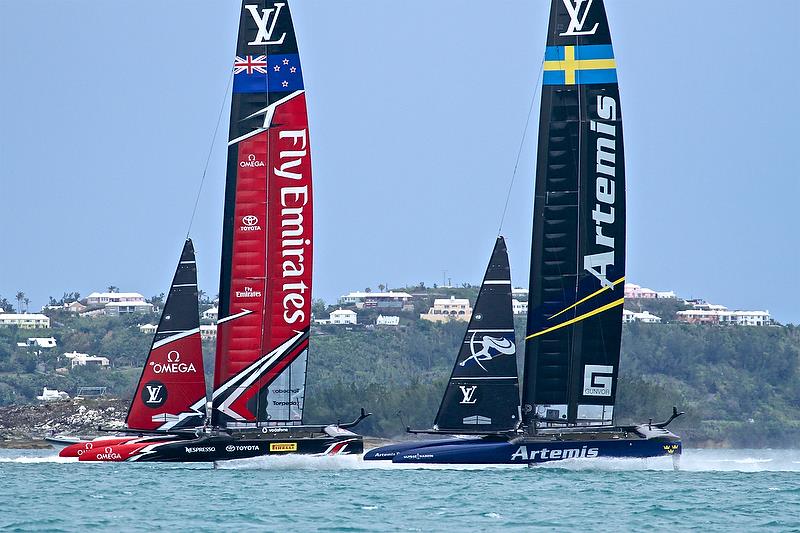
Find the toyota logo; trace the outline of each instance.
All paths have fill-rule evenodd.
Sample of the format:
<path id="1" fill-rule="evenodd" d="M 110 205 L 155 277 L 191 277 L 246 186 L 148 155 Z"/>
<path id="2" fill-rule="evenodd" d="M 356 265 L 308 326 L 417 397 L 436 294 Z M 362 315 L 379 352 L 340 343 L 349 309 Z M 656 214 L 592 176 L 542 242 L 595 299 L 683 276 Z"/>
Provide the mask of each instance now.
<path id="1" fill-rule="evenodd" d="M 252 215 L 247 215 L 242 218 L 242 223 L 247 226 L 254 226 L 254 225 L 258 224 L 258 219 L 256 216 Z"/>
<path id="2" fill-rule="evenodd" d="M 225 448 L 227 452 L 232 452 L 236 449 L 235 448 L 233 445 L 229 445 Z"/>

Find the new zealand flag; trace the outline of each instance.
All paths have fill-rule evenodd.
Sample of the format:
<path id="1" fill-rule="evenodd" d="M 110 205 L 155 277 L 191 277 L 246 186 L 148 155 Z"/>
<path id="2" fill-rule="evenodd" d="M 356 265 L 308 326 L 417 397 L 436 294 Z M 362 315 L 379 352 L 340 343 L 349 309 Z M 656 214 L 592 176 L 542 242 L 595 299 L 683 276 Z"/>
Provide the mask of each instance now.
<path id="1" fill-rule="evenodd" d="M 283 55 L 236 56 L 234 66 L 234 93 L 285 92 L 292 92 L 303 89 L 302 73 L 298 54 L 281 54 Z"/>

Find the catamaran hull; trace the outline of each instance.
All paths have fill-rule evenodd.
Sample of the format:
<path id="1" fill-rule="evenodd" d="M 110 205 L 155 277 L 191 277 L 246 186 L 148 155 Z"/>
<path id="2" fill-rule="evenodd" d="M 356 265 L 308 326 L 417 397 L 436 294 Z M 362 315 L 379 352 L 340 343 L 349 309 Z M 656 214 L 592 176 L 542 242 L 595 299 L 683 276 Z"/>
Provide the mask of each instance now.
<path id="1" fill-rule="evenodd" d="M 291 439 L 238 439 L 222 436 L 206 436 L 195 439 L 181 440 L 168 440 L 160 442 L 138 444 L 123 444 L 100 450 L 95 454 L 82 454 L 80 461 L 149 462 L 211 462 L 267 456 L 290 455 L 306 455 L 331 456 L 363 453 L 363 440 L 359 437 L 327 437 Z"/>
<path id="2" fill-rule="evenodd" d="M 364 455 L 363 459 L 367 461 L 390 461 L 399 454 L 422 448 L 428 448 L 440 446 L 446 446 L 467 445 L 486 442 L 479 438 L 469 439 L 451 438 L 449 439 L 441 439 L 421 441 L 411 441 L 398 443 L 384 446 L 367 451 Z"/>
<path id="3" fill-rule="evenodd" d="M 681 441 L 676 438 L 661 437 L 650 439 L 579 440 L 561 441 L 530 440 L 521 438 L 503 441 L 461 440 L 444 445 L 442 441 L 429 441 L 410 446 L 403 446 L 393 450 L 387 450 L 380 448 L 370 451 L 366 460 L 391 459 L 393 463 L 450 464 L 534 464 L 571 459 L 616 458 L 643 458 L 667 456 L 680 456 L 682 449 Z"/>

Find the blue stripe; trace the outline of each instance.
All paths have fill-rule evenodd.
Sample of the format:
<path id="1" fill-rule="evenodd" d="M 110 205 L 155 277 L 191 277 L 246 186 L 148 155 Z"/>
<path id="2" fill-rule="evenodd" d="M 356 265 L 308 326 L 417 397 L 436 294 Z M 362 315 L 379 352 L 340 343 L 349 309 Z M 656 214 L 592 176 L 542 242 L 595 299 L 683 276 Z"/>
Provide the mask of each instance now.
<path id="1" fill-rule="evenodd" d="M 545 53 L 545 61 L 553 61 L 564 60 L 564 46 L 547 46 Z"/>
<path id="2" fill-rule="evenodd" d="M 244 72 L 234 75 L 233 93 L 264 93 L 268 92 L 268 79 L 266 74 L 256 73 L 248 75 Z"/>
<path id="3" fill-rule="evenodd" d="M 605 59 L 614 59 L 614 54 L 612 45 L 584 45 L 580 46 L 575 46 L 575 59 L 580 60 Z M 565 56 L 564 46 L 547 46 L 545 53 L 545 61 L 557 61 L 564 60 Z"/>
<path id="4" fill-rule="evenodd" d="M 565 85 L 565 71 L 545 71 L 543 77 L 543 85 Z"/>
<path id="5" fill-rule="evenodd" d="M 586 45 L 584 46 L 576 46 L 575 51 L 575 59 L 580 60 L 607 59 L 613 59 L 614 57 L 612 45 Z"/>
<path id="6" fill-rule="evenodd" d="M 617 75 L 615 69 L 601 69 L 599 70 L 580 70 L 576 72 L 576 84 L 580 84 L 584 85 L 589 84 L 598 84 L 617 83 Z"/>

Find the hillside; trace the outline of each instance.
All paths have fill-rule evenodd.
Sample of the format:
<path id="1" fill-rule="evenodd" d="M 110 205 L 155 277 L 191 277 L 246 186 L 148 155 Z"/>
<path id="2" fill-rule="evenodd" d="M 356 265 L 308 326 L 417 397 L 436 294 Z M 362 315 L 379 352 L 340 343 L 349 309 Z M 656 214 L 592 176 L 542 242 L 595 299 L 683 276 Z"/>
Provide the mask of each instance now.
<path id="1" fill-rule="evenodd" d="M 688 413 L 673 425 L 689 443 L 734 446 L 793 446 L 800 435 L 800 327 L 726 327 L 665 323 L 625 325 L 616 421 L 623 423 L 666 418 L 674 404 Z M 418 320 L 418 312 L 425 311 L 434 297 L 474 297 L 474 287 L 455 289 L 427 289 L 424 298 L 415 298 L 415 310 L 400 313 L 401 327 L 343 326 L 314 326 L 311 348 L 306 401 L 306 422 L 323 422 L 354 417 L 362 405 L 375 414 L 361 426 L 364 433 L 390 437 L 402 433 L 405 423 L 414 427 L 429 427 L 436 411 L 466 324 L 457 322 L 436 324 Z M 131 396 L 152 337 L 139 332 L 137 325 L 157 317 L 115 318 L 79 318 L 63 313 L 53 317 L 53 330 L 36 330 L 36 336 L 55 336 L 59 350 L 37 354 L 15 345 L 33 332 L 0 327 L 0 405 L 31 403 L 44 386 L 74 393 L 79 386 L 107 386 L 109 395 L 126 400 Z M 74 350 L 107 356 L 113 361 L 114 369 L 80 367 L 67 372 L 54 370 L 65 365 L 61 353 Z M 378 310 L 359 310 L 359 322 L 374 324 Z M 214 352 L 213 343 L 205 344 L 206 371 L 210 374 Z M 517 321 L 518 338 L 523 338 L 524 316 Z M 334 309 L 315 302 L 317 314 Z M 668 316 L 673 309 L 652 309 Z"/>

